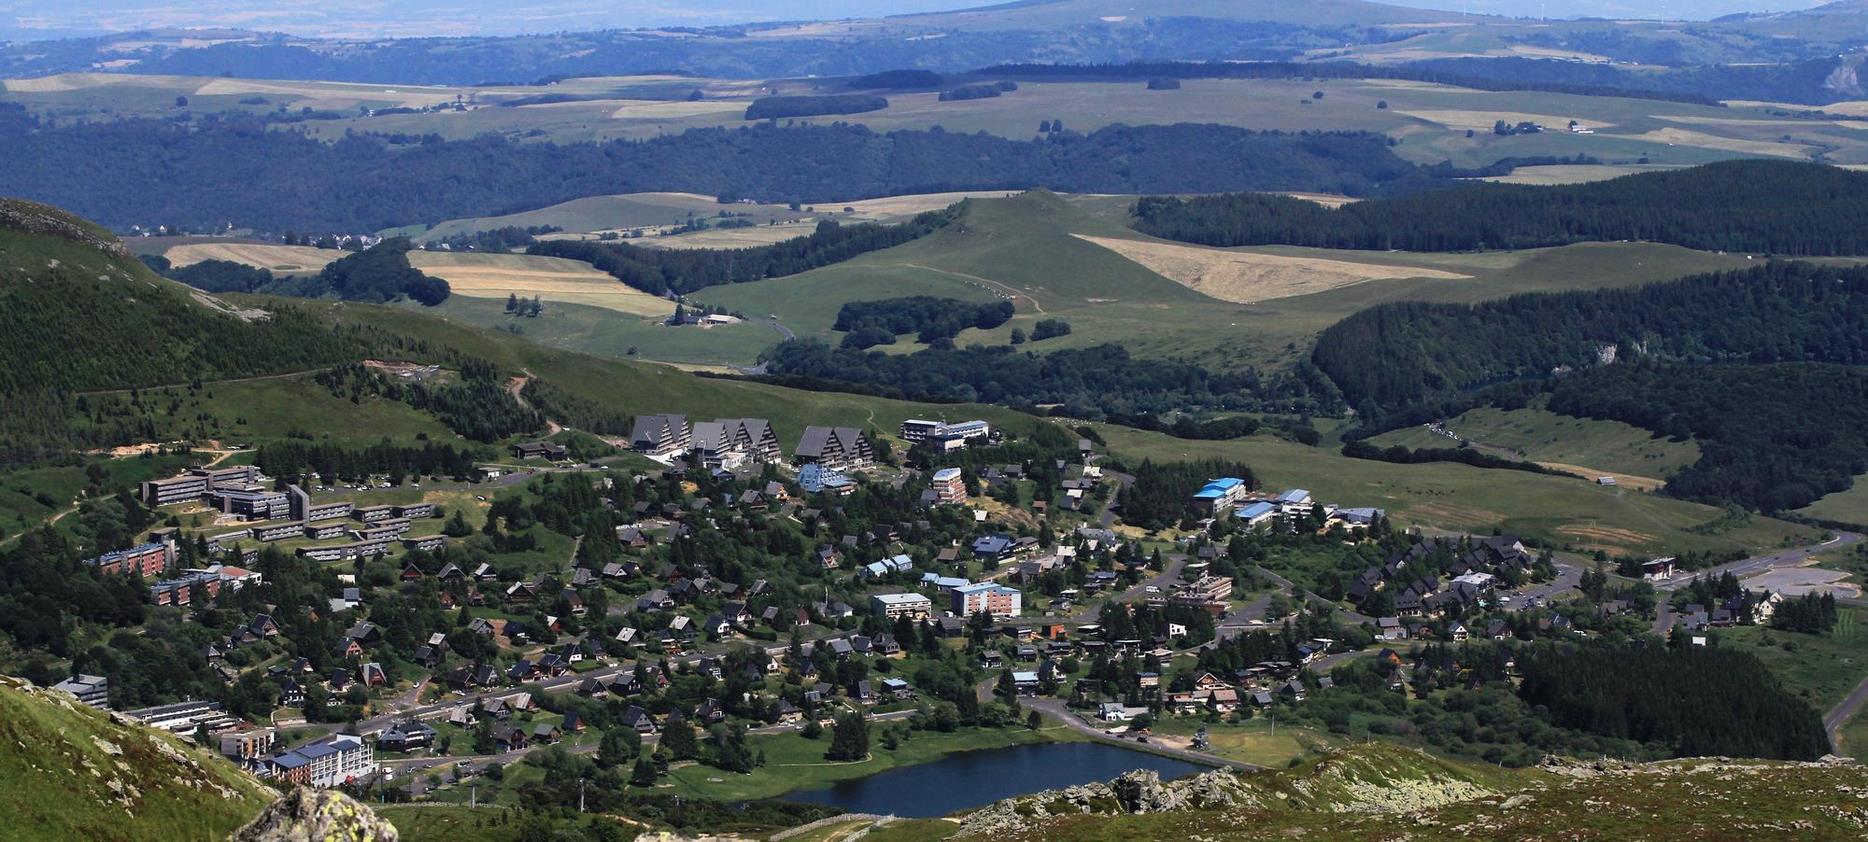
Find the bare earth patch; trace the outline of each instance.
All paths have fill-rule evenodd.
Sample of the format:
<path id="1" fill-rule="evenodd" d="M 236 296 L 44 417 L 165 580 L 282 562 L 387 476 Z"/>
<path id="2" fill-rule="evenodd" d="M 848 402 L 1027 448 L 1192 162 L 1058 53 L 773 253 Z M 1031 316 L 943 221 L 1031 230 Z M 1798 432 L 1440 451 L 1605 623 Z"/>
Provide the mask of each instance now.
<path id="1" fill-rule="evenodd" d="M 1168 243 L 1082 235 L 1073 235 L 1110 250 L 1180 284 L 1216 299 L 1237 303 L 1252 303 L 1315 293 L 1370 281 L 1415 278 L 1463 280 L 1472 276 L 1436 270 L 1328 259 L 1265 254 Z"/>
<path id="2" fill-rule="evenodd" d="M 1570 473 L 1594 481 L 1597 477 L 1607 476 L 1615 478 L 1617 487 L 1630 488 L 1642 491 L 1655 491 L 1665 486 L 1665 481 L 1654 478 L 1599 470 L 1583 466 L 1556 462 L 1535 462 L 1540 466 L 1554 470 Z"/>
<path id="3" fill-rule="evenodd" d="M 218 260 L 244 264 L 276 272 L 295 273 L 317 272 L 329 263 L 346 255 L 344 251 L 303 246 L 293 246 L 239 243 L 201 243 L 177 245 L 165 252 L 165 256 L 178 268 L 209 260 Z"/>

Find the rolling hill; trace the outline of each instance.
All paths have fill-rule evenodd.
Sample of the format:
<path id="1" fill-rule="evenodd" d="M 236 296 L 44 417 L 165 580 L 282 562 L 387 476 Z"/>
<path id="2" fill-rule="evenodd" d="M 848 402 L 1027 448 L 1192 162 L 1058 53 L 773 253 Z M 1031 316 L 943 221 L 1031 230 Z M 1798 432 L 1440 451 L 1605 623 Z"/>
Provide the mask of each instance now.
<path id="1" fill-rule="evenodd" d="M 239 310 L 222 301 L 157 276 L 135 258 L 107 231 L 50 207 L 14 200 L 0 200 L 0 262 L 9 273 L 0 289 L 0 304 L 9 314 L 9 329 L 0 335 L 0 357 L 9 363 L 0 373 L 0 395 L 56 390 L 104 389 L 255 375 L 332 362 L 361 347 L 297 312 Z"/>

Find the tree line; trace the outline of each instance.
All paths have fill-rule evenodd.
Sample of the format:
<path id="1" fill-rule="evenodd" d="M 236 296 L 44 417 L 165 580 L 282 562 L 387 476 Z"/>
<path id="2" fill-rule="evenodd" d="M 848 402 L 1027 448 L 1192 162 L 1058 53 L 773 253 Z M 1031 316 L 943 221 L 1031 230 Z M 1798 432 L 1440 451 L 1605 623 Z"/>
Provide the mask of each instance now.
<path id="1" fill-rule="evenodd" d="M 0 143 L 13 153 L 0 160 L 0 193 L 46 200 L 116 228 L 167 224 L 212 231 L 232 222 L 261 231 L 373 231 L 416 222 L 511 213 L 598 194 L 684 190 L 732 200 L 820 203 L 911 193 L 1045 187 L 1072 192 L 1153 193 L 1283 190 L 1365 195 L 1393 181 L 1429 178 L 1393 153 L 1390 139 L 1373 133 L 1261 133 L 1219 125 L 1112 126 L 1087 134 L 1062 131 L 1034 141 L 936 130 L 881 133 L 847 124 L 697 129 L 656 139 L 569 143 L 523 142 L 492 136 L 450 141 L 434 136 L 347 135 L 332 143 L 236 118 L 202 119 L 185 126 L 162 120 L 45 123 L 15 104 L 0 104 Z M 100 169 L 98 160 L 138 160 L 146 166 Z"/>
<path id="2" fill-rule="evenodd" d="M 926 212 L 901 225 L 863 223 L 845 226 L 830 218 L 820 221 L 812 234 L 769 245 L 742 249 L 666 249 L 642 247 L 620 242 L 565 240 L 537 242 L 528 249 L 528 254 L 583 260 L 634 288 L 657 295 L 692 293 L 710 286 L 755 281 L 801 273 L 918 239 L 952 222 L 961 213 L 958 205 L 945 210 Z"/>
<path id="3" fill-rule="evenodd" d="M 1122 346 L 1110 344 L 1038 354 L 1018 352 L 1008 346 L 925 349 L 908 355 L 832 347 L 808 340 L 792 340 L 767 351 L 761 358 L 774 382 L 806 389 L 850 391 L 939 402 L 981 402 L 1029 408 L 1056 403 L 1058 414 L 1089 419 L 1198 410 L 1268 410 L 1290 412 L 1300 409 L 1333 408 L 1332 395 L 1299 370 L 1262 378 L 1255 369 L 1218 373 L 1184 361 L 1134 358 Z"/>
<path id="4" fill-rule="evenodd" d="M 1347 204 L 1335 209 L 1285 196 L 1253 193 L 1183 198 L 1150 195 L 1135 204 L 1136 228 L 1156 236 L 1209 246 L 1286 245 L 1365 250 L 1460 251 L 1533 248 L 1593 241 L 1650 241 L 1706 250 L 1825 256 L 1868 254 L 1868 175 L 1819 164 L 1786 161 L 1736 160 L 1675 171 L 1644 173 L 1587 184 L 1552 186 L 1475 184 Z"/>
<path id="5" fill-rule="evenodd" d="M 944 341 L 949 342 L 962 331 L 969 328 L 989 330 L 1004 325 L 1014 314 L 1014 303 L 1005 300 L 980 304 L 932 296 L 915 296 L 873 301 L 855 301 L 846 303 L 840 308 L 833 329 L 847 332 L 841 347 L 862 350 L 878 345 L 893 344 L 897 336 L 915 334 L 919 343 L 928 344 Z"/>
<path id="6" fill-rule="evenodd" d="M 260 445 L 254 463 L 269 477 L 303 477 L 315 472 L 325 480 L 359 481 L 374 476 L 441 476 L 464 479 L 474 476 L 477 453 L 472 449 L 430 442 L 418 447 L 382 443 L 365 447 L 348 447 L 328 442 L 306 442 L 289 440 Z"/>

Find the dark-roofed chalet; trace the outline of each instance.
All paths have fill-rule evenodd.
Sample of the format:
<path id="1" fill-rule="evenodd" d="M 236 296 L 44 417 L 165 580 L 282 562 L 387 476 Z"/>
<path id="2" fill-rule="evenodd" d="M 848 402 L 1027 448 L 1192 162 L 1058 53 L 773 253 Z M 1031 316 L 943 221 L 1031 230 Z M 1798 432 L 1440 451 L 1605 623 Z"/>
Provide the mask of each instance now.
<path id="1" fill-rule="evenodd" d="M 512 449 L 514 456 L 521 459 L 540 458 L 554 461 L 568 458 L 568 449 L 562 445 L 546 441 L 536 441 L 513 445 Z"/>
<path id="2" fill-rule="evenodd" d="M 691 442 L 691 430 L 685 416 L 677 414 L 639 416 L 636 420 L 631 435 L 631 449 L 655 456 L 665 456 L 688 449 Z"/>
<path id="3" fill-rule="evenodd" d="M 838 471 L 858 470 L 872 466 L 874 458 L 872 445 L 866 433 L 859 428 L 810 426 L 806 428 L 794 453 L 794 459 L 800 464 L 816 463 Z"/>

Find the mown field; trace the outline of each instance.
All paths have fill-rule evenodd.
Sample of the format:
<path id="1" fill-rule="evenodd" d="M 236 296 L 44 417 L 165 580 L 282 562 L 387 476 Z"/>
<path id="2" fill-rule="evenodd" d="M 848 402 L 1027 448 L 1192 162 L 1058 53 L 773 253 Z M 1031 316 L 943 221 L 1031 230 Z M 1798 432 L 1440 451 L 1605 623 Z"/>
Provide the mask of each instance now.
<path id="1" fill-rule="evenodd" d="M 1445 428 L 1496 454 L 1542 463 L 1591 476 L 1599 474 L 1615 475 L 1626 484 L 1650 487 L 1699 459 L 1699 446 L 1692 442 L 1675 442 L 1623 423 L 1563 416 L 1538 408 L 1505 411 L 1492 408 L 1475 409 L 1445 422 Z M 1370 441 L 1381 446 L 1403 445 L 1412 448 L 1444 448 L 1457 446 L 1455 441 L 1419 426 L 1383 434 Z"/>
<path id="2" fill-rule="evenodd" d="M 657 319 L 671 315 L 674 302 L 633 289 L 584 262 L 559 258 L 514 254 L 486 254 L 416 251 L 410 253 L 410 264 L 430 275 L 446 280 L 455 295 L 471 298 L 496 300 L 503 309 L 507 296 L 538 297 L 547 302 L 591 306 L 626 315 Z"/>

